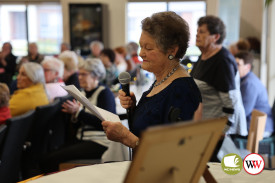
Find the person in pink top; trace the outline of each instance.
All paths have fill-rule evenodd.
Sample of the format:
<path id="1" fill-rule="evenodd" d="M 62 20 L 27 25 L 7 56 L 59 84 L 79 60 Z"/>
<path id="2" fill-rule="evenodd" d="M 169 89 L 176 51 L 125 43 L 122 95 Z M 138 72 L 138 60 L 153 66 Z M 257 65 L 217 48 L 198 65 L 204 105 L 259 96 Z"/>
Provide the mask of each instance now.
<path id="1" fill-rule="evenodd" d="M 54 100 L 54 98 L 59 97 L 66 96 L 68 93 L 60 86 L 64 86 L 65 85 L 62 79 L 63 78 L 64 68 L 64 63 L 60 60 L 54 57 L 45 57 L 41 64 L 43 68 L 45 77 L 46 85 L 45 85 L 48 96 L 49 96 L 50 102 Z"/>

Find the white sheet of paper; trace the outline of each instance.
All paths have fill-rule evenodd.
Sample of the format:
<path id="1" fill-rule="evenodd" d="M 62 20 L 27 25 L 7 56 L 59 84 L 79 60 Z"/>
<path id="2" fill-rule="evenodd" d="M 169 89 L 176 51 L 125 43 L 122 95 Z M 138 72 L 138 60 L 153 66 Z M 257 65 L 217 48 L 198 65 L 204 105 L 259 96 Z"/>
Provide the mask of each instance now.
<path id="1" fill-rule="evenodd" d="M 90 103 L 90 102 L 77 88 L 73 85 L 68 85 L 66 86 L 62 86 L 63 90 L 64 89 L 77 100 L 88 109 L 91 113 L 97 117 L 102 121 L 109 121 L 116 122 L 120 122 L 120 120 L 119 116 L 103 109 L 96 106 Z"/>

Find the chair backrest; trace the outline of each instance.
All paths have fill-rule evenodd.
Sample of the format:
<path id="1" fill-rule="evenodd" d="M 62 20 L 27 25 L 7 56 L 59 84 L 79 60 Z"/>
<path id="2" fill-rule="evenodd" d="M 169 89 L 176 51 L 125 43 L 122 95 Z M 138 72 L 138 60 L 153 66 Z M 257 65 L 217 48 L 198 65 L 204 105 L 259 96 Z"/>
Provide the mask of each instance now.
<path id="1" fill-rule="evenodd" d="M 25 114 L 15 117 L 8 119 L 6 123 L 7 125 L 7 133 L 4 139 L 4 143 L 1 156 L 0 171 L 0 181 L 2 182 L 9 183 L 13 183 L 17 181 L 18 181 L 21 162 L 21 158 L 23 150 L 23 144 L 24 144 L 31 126 L 34 115 L 34 111 L 32 110 Z"/>
<path id="2" fill-rule="evenodd" d="M 7 129 L 7 125 L 3 124 L 1 125 L 0 126 L 0 156 L 1 158 L 2 147 L 3 149 L 4 140 L 6 133 Z"/>
<path id="3" fill-rule="evenodd" d="M 53 140 L 56 140 L 52 138 L 53 134 L 53 126 L 62 123 L 60 116 L 62 105 L 61 101 L 58 98 L 51 103 L 43 106 L 36 107 L 32 126 L 27 140 L 30 145 L 24 152 L 23 161 L 23 168 L 22 175 L 24 179 L 32 177 L 42 173 L 40 170 L 40 163 L 42 159 L 43 159 L 45 155 L 53 150 L 52 146 L 58 143 L 58 145 L 62 144 Z M 64 138 L 62 133 L 58 134 L 58 140 Z"/>
<path id="4" fill-rule="evenodd" d="M 53 100 L 60 100 L 61 104 L 62 103 L 68 100 L 72 101 L 73 99 L 73 97 L 72 96 L 68 94 L 68 95 L 60 97 L 57 97 Z"/>
<path id="5" fill-rule="evenodd" d="M 55 117 L 57 114 L 61 109 L 61 104 L 59 100 L 55 100 L 51 103 L 43 106 L 40 106 L 36 107 L 35 112 L 33 123 L 30 134 L 29 135 L 29 139 L 28 139 L 31 143 L 31 151 L 36 154 L 35 155 L 39 156 L 39 154 L 47 153 L 48 143 L 49 138 L 51 131 L 50 133 L 50 129 L 51 123 L 55 123 Z"/>
<path id="6" fill-rule="evenodd" d="M 275 124 L 275 99 L 272 106 L 272 110 L 273 120 L 274 124 Z M 274 126 L 275 126 L 275 125 L 274 125 Z"/>
<path id="7" fill-rule="evenodd" d="M 71 123 L 71 114 L 65 113 L 60 111 L 57 117 L 55 118 L 60 122 L 58 123 L 54 123 L 52 126 L 52 133 L 53 131 L 51 138 L 51 149 L 55 150 L 56 149 L 65 143 L 70 143 L 75 141 L 76 132 L 74 126 L 75 125 Z M 68 100 L 72 101 L 74 98 L 70 95 L 66 95 L 68 96 L 58 97 L 54 99 L 56 100 L 60 100 L 61 104 L 61 105 Z"/>
<path id="8" fill-rule="evenodd" d="M 248 136 L 247 145 L 246 149 L 253 153 L 258 153 L 259 143 L 259 141 L 263 139 L 263 136 L 265 128 L 266 120 L 267 116 L 266 113 L 259 111 L 254 109 L 252 112 L 249 131 Z"/>

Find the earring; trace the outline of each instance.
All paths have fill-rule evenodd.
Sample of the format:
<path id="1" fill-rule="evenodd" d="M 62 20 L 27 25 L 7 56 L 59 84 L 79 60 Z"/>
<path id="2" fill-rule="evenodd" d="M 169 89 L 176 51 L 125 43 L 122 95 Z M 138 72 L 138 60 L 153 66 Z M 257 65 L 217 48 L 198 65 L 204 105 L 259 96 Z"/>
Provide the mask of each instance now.
<path id="1" fill-rule="evenodd" d="M 173 55 L 169 55 L 168 58 L 169 60 L 173 60 L 174 58 L 174 56 Z"/>

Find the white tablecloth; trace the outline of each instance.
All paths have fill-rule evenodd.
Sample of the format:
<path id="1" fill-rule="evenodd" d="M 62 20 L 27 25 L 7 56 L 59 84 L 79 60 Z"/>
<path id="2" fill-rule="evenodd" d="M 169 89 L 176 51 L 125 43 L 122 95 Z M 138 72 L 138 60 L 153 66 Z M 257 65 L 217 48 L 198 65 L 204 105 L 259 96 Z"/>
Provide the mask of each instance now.
<path id="1" fill-rule="evenodd" d="M 127 172 L 128 168 L 130 164 L 130 161 L 124 161 L 126 162 L 107 163 L 88 166 L 79 167 L 53 174 L 46 176 L 44 176 L 35 180 L 28 182 L 29 183 L 122 183 Z"/>
<path id="2" fill-rule="evenodd" d="M 42 177 L 35 180 L 29 182 L 31 183 L 90 183 L 96 182 L 105 183 L 122 183 L 127 173 L 130 163 L 130 161 L 124 161 L 126 162 L 121 162 L 101 164 L 81 167 L 79 167 L 69 170 L 50 175 Z M 210 171 L 218 182 L 225 183 L 255 183 L 270 183 L 275 182 L 275 170 L 265 170 L 257 175 L 248 175 L 243 169 L 239 174 L 233 175 L 228 175 L 222 171 L 220 163 L 207 163 L 210 167 Z M 204 183 L 205 182 L 203 178 L 201 178 L 200 183 Z"/>

